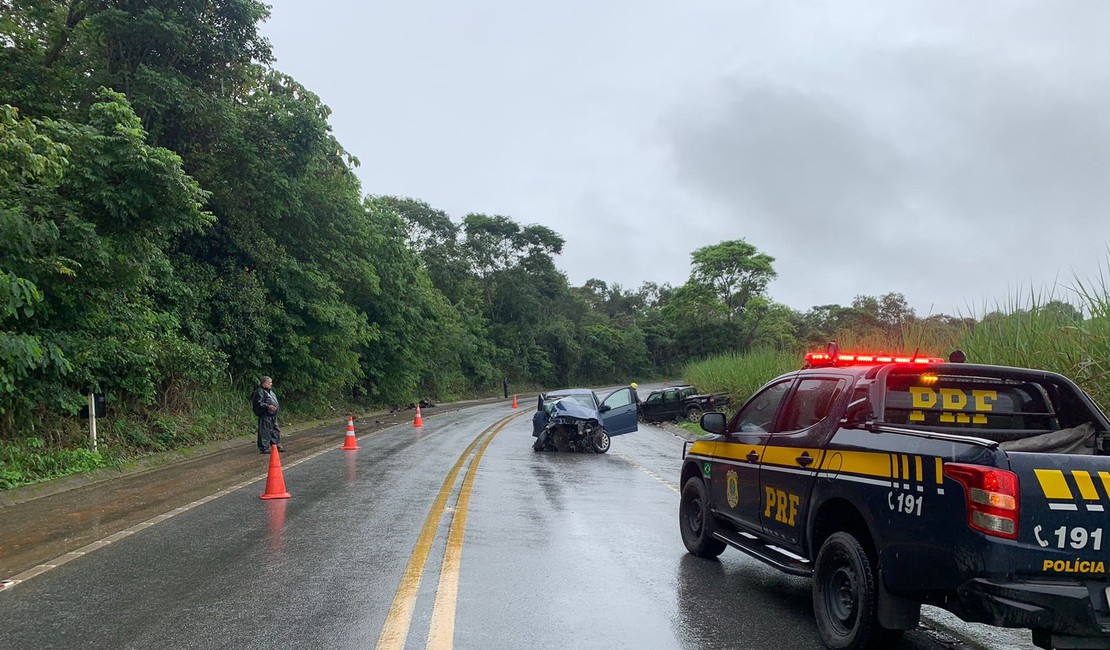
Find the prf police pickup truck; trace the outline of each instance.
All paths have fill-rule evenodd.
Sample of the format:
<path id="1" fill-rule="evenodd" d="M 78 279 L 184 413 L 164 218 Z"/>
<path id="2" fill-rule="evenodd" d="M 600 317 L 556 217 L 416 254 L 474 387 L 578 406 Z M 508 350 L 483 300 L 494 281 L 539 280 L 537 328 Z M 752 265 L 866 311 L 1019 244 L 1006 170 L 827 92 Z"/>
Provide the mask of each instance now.
<path id="1" fill-rule="evenodd" d="M 723 413 L 704 413 L 700 426 L 712 434 L 684 448 L 679 519 L 683 543 L 693 555 L 713 559 L 731 545 L 791 575 L 811 577 L 815 618 L 823 641 L 830 648 L 891 648 L 905 630 L 917 627 L 921 603 L 943 607 L 967 621 L 1031 629 L 1034 643 L 1043 648 L 1110 648 L 1110 447 L 1107 443 L 1110 421 L 1086 393 L 1062 375 L 1029 369 L 947 362 L 943 359 L 843 354 L 831 345 L 828 352 L 809 353 L 804 369 L 778 377 L 763 387 L 727 422 Z"/>

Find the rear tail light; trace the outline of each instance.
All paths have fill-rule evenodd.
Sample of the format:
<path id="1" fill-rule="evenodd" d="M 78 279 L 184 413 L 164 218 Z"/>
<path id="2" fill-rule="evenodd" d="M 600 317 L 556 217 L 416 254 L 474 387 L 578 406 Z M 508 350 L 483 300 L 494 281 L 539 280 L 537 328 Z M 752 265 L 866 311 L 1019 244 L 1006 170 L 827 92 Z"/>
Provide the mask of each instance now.
<path id="1" fill-rule="evenodd" d="M 989 535 L 1011 539 L 1017 539 L 1019 508 L 1019 488 L 1017 475 L 1010 471 L 986 466 L 955 463 L 945 463 L 944 474 L 960 483 L 964 486 L 968 515 L 968 524 L 971 528 Z"/>

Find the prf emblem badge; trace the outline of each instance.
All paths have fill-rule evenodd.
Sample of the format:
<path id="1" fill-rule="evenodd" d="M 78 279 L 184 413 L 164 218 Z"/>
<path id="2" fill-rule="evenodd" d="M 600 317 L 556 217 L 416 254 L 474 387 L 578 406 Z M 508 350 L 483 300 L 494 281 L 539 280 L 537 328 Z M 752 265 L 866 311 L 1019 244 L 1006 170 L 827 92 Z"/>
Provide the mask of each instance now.
<path id="1" fill-rule="evenodd" d="M 739 500 L 738 487 L 738 476 L 735 470 L 729 470 L 727 473 L 727 501 L 731 509 L 737 506 Z"/>
<path id="2" fill-rule="evenodd" d="M 709 477 L 711 473 L 711 463 L 707 462 L 703 462 L 703 475 L 707 477 Z"/>

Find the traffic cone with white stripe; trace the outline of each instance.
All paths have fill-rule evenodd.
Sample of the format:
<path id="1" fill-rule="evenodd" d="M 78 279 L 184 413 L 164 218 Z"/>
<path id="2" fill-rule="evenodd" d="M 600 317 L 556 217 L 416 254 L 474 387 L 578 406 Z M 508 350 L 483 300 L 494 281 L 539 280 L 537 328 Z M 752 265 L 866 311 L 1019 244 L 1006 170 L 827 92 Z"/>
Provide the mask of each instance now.
<path id="1" fill-rule="evenodd" d="M 358 450 L 359 448 L 357 444 L 353 422 L 353 417 L 349 417 L 344 445 L 341 448 L 341 450 Z"/>
<path id="2" fill-rule="evenodd" d="M 515 393 L 513 397 L 512 408 L 517 410 L 518 406 L 517 396 Z"/>
<path id="3" fill-rule="evenodd" d="M 416 406 L 416 412 L 414 422 L 413 424 L 414 428 L 419 428 L 424 426 L 420 408 L 419 403 Z"/>
<path id="4" fill-rule="evenodd" d="M 292 496 L 286 491 L 277 444 L 271 444 L 271 453 L 266 486 L 264 493 L 259 496 L 262 500 L 272 499 L 286 499 Z"/>

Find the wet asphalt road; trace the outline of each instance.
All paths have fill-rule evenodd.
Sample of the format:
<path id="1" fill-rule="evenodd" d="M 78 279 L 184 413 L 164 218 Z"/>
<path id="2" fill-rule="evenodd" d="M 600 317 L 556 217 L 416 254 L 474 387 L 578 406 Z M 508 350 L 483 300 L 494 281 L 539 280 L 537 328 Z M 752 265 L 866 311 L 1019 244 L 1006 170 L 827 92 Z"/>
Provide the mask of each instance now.
<path id="1" fill-rule="evenodd" d="M 0 593 L 0 646 L 7 648 L 534 648 L 744 648 L 807 649 L 820 647 L 812 617 L 808 581 L 785 576 L 731 549 L 716 563 L 688 556 L 677 533 L 678 473 L 682 440 L 654 426 L 614 439 L 608 455 L 533 453 L 529 410 L 496 403 L 430 417 L 422 430 L 403 425 L 360 439 L 357 453 L 331 449 L 301 458 L 287 453 L 283 475 L 292 499 L 261 501 L 262 481 L 249 481 L 196 505 Z M 901 648 L 967 648 L 924 629 L 908 634 Z M 259 473 L 265 472 L 265 457 L 259 456 Z"/>

